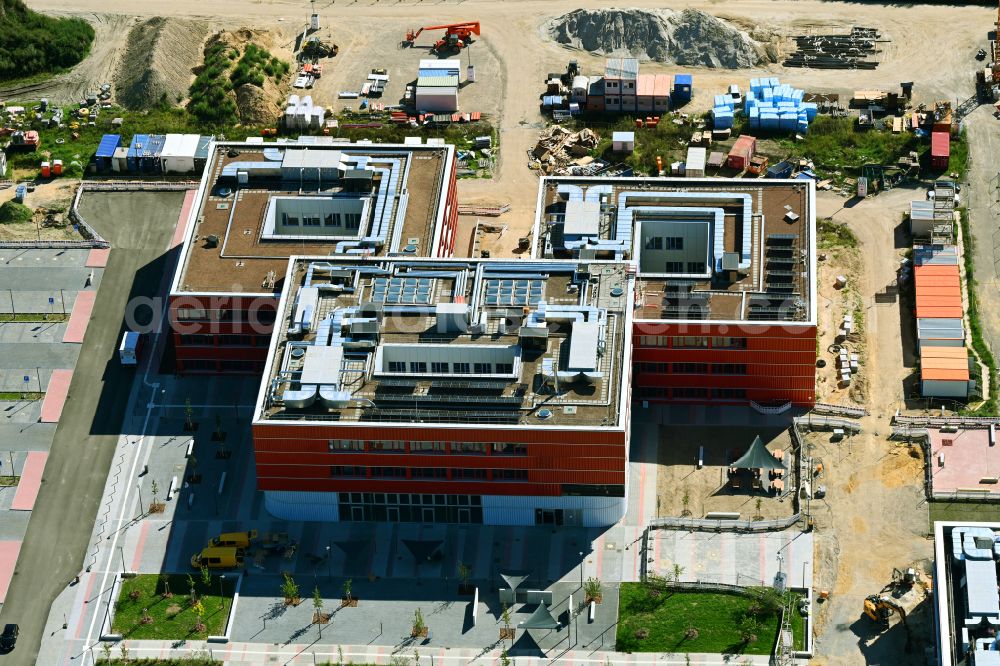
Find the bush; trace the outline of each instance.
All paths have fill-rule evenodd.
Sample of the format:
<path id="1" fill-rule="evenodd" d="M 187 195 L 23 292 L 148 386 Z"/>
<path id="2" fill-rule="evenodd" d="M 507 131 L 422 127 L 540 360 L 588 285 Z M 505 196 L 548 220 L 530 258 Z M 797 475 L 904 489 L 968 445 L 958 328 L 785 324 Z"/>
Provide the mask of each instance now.
<path id="1" fill-rule="evenodd" d="M 8 201 L 0 206 L 0 224 L 22 223 L 30 221 L 33 214 L 30 208 L 14 201 Z"/>

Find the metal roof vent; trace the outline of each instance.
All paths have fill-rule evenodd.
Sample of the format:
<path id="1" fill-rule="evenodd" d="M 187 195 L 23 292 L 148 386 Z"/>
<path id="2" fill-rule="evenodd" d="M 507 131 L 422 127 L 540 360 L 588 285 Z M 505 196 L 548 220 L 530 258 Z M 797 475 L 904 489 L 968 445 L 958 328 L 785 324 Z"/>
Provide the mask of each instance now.
<path id="1" fill-rule="evenodd" d="M 573 405 L 567 405 L 563 407 L 563 413 L 566 415 L 577 415 L 577 406 Z"/>
<path id="2" fill-rule="evenodd" d="M 546 419 L 551 418 L 553 412 L 549 409 L 542 409 L 537 412 L 536 417 L 540 419 Z"/>

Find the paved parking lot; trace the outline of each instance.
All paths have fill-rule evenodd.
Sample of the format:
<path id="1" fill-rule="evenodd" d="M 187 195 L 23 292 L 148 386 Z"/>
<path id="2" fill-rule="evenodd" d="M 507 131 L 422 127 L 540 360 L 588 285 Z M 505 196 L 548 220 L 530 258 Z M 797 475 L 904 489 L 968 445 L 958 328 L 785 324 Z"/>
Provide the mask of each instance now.
<path id="1" fill-rule="evenodd" d="M 0 487 L 0 540 L 4 545 L 0 565 L 0 610 L 3 604 L 41 483 L 41 479 L 56 429 L 54 424 L 39 423 L 43 400 L 13 400 L 0 402 L 0 474 L 21 476 L 18 487 Z M 79 291 L 98 289 L 103 270 L 86 267 L 89 250 L 37 250 L 19 251 L 0 249 L 0 283 L 6 288 L 0 292 L 0 312 L 30 313 L 56 316 L 71 312 Z M 0 391 L 47 393 L 54 372 L 72 370 L 77 363 L 81 345 L 63 342 L 68 322 L 42 321 L 28 322 L 0 322 Z"/>

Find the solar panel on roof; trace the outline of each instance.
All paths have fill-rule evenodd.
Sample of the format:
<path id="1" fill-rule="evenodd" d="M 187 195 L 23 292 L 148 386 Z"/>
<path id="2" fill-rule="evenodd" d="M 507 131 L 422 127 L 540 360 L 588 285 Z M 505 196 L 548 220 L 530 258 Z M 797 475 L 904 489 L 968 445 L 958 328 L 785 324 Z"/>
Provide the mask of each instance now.
<path id="1" fill-rule="evenodd" d="M 503 306 L 523 306 L 541 301 L 544 293 L 544 284 L 542 280 L 532 279 L 489 279 L 486 283 L 486 305 Z"/>
<path id="2" fill-rule="evenodd" d="M 372 301 L 387 304 L 430 304 L 435 281 L 431 278 L 394 277 L 389 279 L 379 278 L 374 279 L 372 294 Z"/>

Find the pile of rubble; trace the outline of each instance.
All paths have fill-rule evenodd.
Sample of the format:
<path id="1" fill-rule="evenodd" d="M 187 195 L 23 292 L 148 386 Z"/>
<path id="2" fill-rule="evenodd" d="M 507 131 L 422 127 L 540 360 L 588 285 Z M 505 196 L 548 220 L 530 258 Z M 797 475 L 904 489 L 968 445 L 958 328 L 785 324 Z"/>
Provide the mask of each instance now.
<path id="1" fill-rule="evenodd" d="M 593 130 L 585 128 L 577 132 L 573 132 L 559 125 L 555 125 L 541 132 L 539 139 L 533 150 L 529 152 L 529 168 L 540 170 L 549 175 L 563 175 L 576 173 L 575 168 L 584 167 L 594 162 L 594 158 L 589 153 L 598 145 L 599 137 Z"/>

